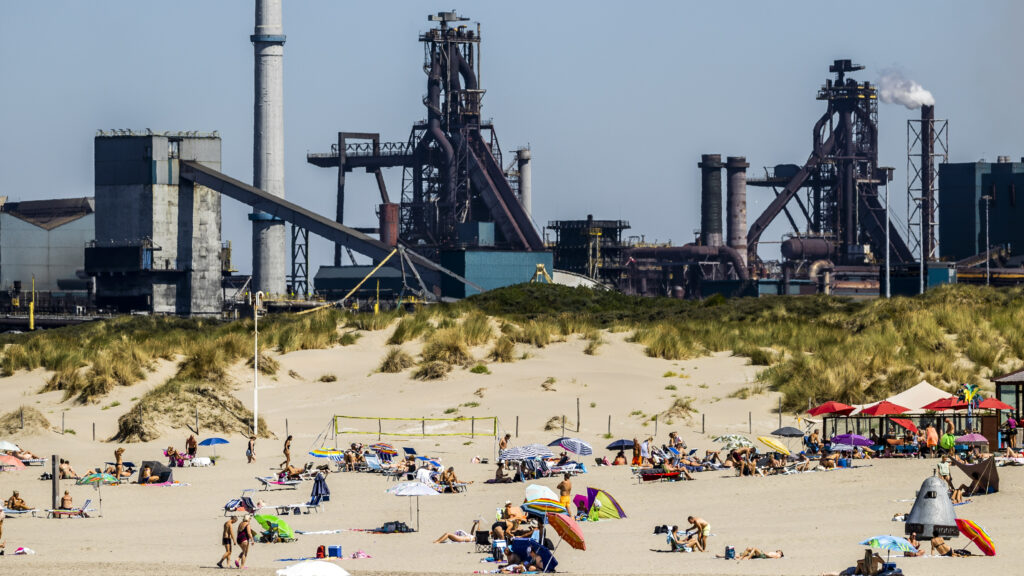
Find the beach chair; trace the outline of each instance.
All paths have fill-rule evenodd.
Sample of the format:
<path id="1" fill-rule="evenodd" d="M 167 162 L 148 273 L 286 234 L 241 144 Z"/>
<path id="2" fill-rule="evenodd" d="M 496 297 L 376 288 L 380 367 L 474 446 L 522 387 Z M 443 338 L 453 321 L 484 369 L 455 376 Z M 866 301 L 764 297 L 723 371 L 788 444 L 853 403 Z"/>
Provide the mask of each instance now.
<path id="1" fill-rule="evenodd" d="M 417 452 L 414 448 L 408 447 L 403 447 L 403 449 L 404 453 L 408 456 L 418 457 L 419 456 Z"/>
<path id="2" fill-rule="evenodd" d="M 487 530 L 478 530 L 475 532 L 474 549 L 476 553 L 487 553 L 491 551 L 492 547 L 490 539 L 490 532 Z"/>
<path id="3" fill-rule="evenodd" d="M 85 518 L 89 517 L 89 512 L 96 511 L 90 507 L 91 503 L 91 499 L 87 499 L 82 507 L 69 509 L 50 509 L 46 510 L 48 518 L 69 518 L 74 517 Z"/>
<path id="4" fill-rule="evenodd" d="M 365 461 L 366 467 L 365 471 L 370 472 L 383 473 L 384 470 L 381 462 L 378 456 L 371 454 L 367 454 L 365 457 Z"/>
<path id="5" fill-rule="evenodd" d="M 32 465 L 44 466 L 47 461 L 47 458 L 36 458 L 34 459 L 25 459 L 20 461 L 26 466 L 34 466 Z"/>
<path id="6" fill-rule="evenodd" d="M 36 517 L 36 513 L 40 511 L 38 509 L 16 510 L 11 509 L 4 507 L 3 510 L 5 516 L 12 518 L 22 517 L 29 514 L 33 517 Z"/>
<path id="7" fill-rule="evenodd" d="M 283 505 L 275 506 L 278 515 L 291 514 L 307 514 L 312 511 L 318 512 L 319 514 L 322 501 L 322 497 L 318 495 L 319 496 L 313 496 L 308 502 L 299 504 Z"/>
<path id="8" fill-rule="evenodd" d="M 301 484 L 301 480 L 278 480 L 273 477 L 261 477 L 257 476 L 256 478 L 261 484 L 261 490 L 265 491 L 277 489 L 296 489 L 299 484 Z"/>

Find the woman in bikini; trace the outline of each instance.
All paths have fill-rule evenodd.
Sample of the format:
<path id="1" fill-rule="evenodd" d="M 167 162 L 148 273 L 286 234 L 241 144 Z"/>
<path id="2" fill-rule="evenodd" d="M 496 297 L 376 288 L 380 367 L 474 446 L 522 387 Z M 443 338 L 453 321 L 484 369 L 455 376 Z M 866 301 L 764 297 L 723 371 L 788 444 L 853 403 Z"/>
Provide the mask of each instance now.
<path id="1" fill-rule="evenodd" d="M 250 546 L 255 541 L 251 527 L 251 516 L 247 514 L 237 528 L 236 542 L 239 546 L 241 551 L 235 563 L 237 568 L 245 568 L 245 564 Z"/>

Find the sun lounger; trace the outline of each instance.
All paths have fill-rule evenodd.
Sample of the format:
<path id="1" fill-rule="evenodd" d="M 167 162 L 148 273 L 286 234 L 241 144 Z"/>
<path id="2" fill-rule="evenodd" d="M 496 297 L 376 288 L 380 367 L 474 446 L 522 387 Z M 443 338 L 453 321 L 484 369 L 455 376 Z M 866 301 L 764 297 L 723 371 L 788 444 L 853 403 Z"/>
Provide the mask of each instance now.
<path id="1" fill-rule="evenodd" d="M 450 487 L 452 493 L 457 493 L 466 492 L 468 488 L 468 483 L 462 482 L 457 483 L 438 483 L 437 486 L 439 492 L 443 492 Z"/>
<path id="2" fill-rule="evenodd" d="M 15 510 L 4 507 L 3 510 L 5 516 L 13 518 L 21 517 L 29 514 L 33 517 L 36 517 L 36 513 L 40 511 L 37 509 L 19 510 Z"/>
<path id="3" fill-rule="evenodd" d="M 282 489 L 296 489 L 298 485 L 303 482 L 300 480 L 278 480 L 273 477 L 257 477 L 256 478 L 261 484 L 261 489 L 265 491 L 267 490 Z"/>
<path id="4" fill-rule="evenodd" d="M 384 471 L 382 464 L 378 456 L 369 454 L 365 455 L 365 461 L 366 467 L 365 471 L 370 472 L 375 472 L 380 473 Z"/>
<path id="5" fill-rule="evenodd" d="M 34 466 L 32 465 L 44 466 L 47 461 L 47 458 L 36 458 L 34 459 L 25 459 L 20 461 L 26 466 Z"/>
<path id="6" fill-rule="evenodd" d="M 255 493 L 255 489 L 244 489 L 240 497 L 228 501 L 224 507 L 224 515 L 228 516 L 234 513 L 239 512 L 254 514 L 268 507 L 261 507 L 256 505 L 252 499 L 252 495 Z"/>
<path id="7" fill-rule="evenodd" d="M 91 498 L 85 501 L 82 507 L 69 509 L 50 509 L 46 510 L 48 518 L 69 518 L 74 517 L 85 518 L 89 517 L 89 512 L 96 511 L 89 507 L 91 504 Z"/>
<path id="8" fill-rule="evenodd" d="M 275 506 L 278 515 L 289 514 L 296 514 L 305 513 L 307 514 L 311 511 L 319 512 L 320 510 L 322 499 L 320 496 L 313 496 L 308 502 L 299 504 L 283 505 Z"/>

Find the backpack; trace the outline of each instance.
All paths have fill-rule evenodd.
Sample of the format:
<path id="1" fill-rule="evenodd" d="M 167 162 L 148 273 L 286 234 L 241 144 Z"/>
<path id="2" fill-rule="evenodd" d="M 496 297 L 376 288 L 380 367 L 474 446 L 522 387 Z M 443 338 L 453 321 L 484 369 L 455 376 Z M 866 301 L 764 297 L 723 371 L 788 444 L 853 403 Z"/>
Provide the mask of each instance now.
<path id="1" fill-rule="evenodd" d="M 318 559 L 322 559 L 325 558 L 326 552 L 325 545 L 321 545 L 317 548 L 315 557 Z"/>

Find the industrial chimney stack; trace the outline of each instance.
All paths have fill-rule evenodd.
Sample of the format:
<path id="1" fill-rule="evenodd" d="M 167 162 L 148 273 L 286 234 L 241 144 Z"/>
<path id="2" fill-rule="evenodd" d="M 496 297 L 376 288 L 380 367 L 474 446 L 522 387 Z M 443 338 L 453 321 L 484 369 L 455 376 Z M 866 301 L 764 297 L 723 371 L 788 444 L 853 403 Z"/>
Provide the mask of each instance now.
<path id="1" fill-rule="evenodd" d="M 921 227 L 922 261 L 930 261 L 934 259 L 935 249 L 935 212 L 934 189 L 934 169 L 933 165 L 934 153 L 934 105 L 921 105 L 921 168 L 920 172 L 921 184 Z"/>
<path id="2" fill-rule="evenodd" d="M 255 63 L 254 104 L 254 149 L 253 186 L 281 198 L 285 197 L 284 178 L 283 96 L 283 46 L 285 42 L 282 20 L 282 0 L 256 0 L 255 30 L 250 39 L 254 46 Z M 253 289 L 262 291 L 270 295 L 282 295 L 286 293 L 286 259 L 284 222 L 269 214 L 255 211 L 249 216 L 253 223 Z"/>
<path id="3" fill-rule="evenodd" d="M 524 210 L 528 216 L 532 217 L 532 210 L 531 153 L 529 149 L 524 148 L 517 150 L 517 157 L 519 176 L 519 186 L 520 202 Z"/>
<path id="4" fill-rule="evenodd" d="M 743 156 L 736 157 L 728 157 L 726 162 L 727 184 L 727 204 L 726 208 L 727 218 L 727 244 L 738 252 L 745 266 L 748 262 L 747 255 L 747 229 L 746 170 L 750 166 Z"/>
<path id="5" fill-rule="evenodd" d="M 701 244 L 708 246 L 723 246 L 722 225 L 722 199 L 721 172 L 722 164 L 720 154 L 703 154 L 699 166 L 701 170 Z"/>

